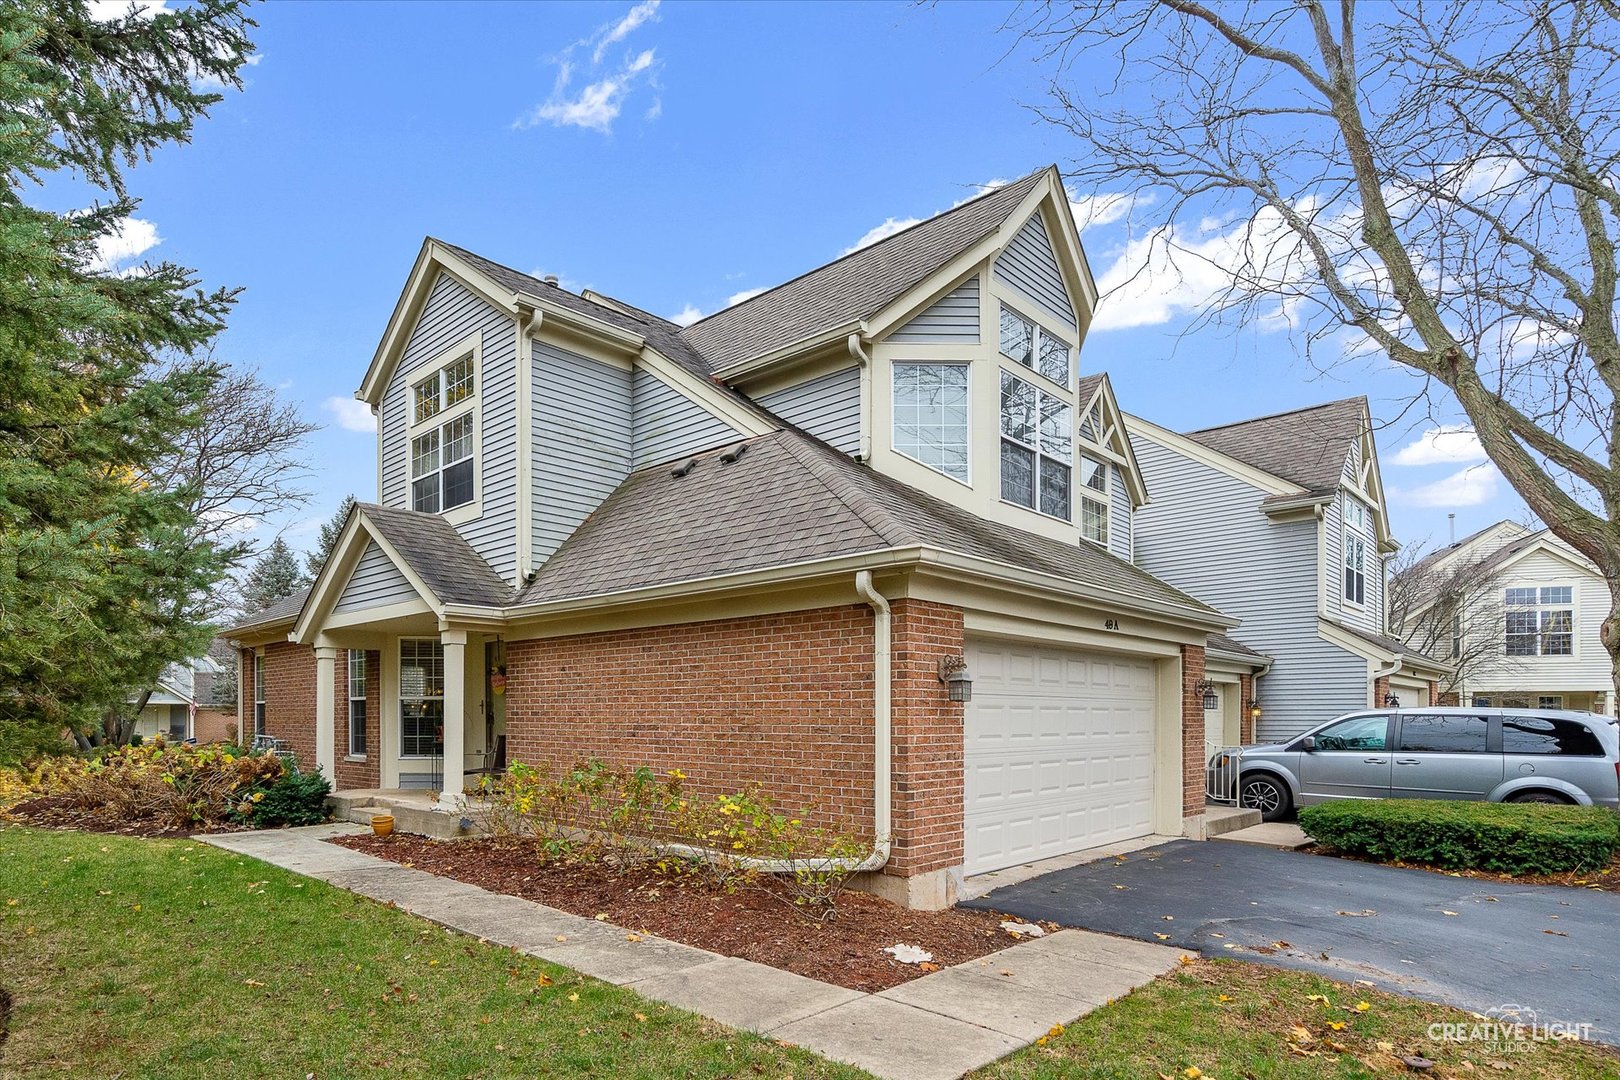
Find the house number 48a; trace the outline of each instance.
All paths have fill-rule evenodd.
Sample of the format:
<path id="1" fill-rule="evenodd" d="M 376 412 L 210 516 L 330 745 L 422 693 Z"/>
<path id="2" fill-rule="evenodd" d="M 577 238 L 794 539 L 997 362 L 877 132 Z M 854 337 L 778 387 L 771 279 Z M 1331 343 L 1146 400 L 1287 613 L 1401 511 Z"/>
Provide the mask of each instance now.
<path id="1" fill-rule="evenodd" d="M 1110 631 L 1116 631 L 1120 630 L 1120 624 L 1119 619 L 1109 618 L 1104 621 L 1104 629 Z"/>

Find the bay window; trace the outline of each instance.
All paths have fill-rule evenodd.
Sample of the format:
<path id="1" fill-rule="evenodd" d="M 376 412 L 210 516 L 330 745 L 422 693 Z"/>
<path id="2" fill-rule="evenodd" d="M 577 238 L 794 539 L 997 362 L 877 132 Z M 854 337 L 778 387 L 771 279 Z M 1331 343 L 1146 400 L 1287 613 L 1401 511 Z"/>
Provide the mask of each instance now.
<path id="1" fill-rule="evenodd" d="M 895 451 L 945 475 L 965 483 L 969 482 L 969 369 L 966 364 L 895 363 L 892 370 L 892 446 Z"/>
<path id="2" fill-rule="evenodd" d="M 1071 519 L 1071 482 L 1073 443 L 1071 406 L 1012 374 L 1002 370 L 1000 415 L 1001 443 L 1001 491 L 1004 500 L 1065 520 Z"/>

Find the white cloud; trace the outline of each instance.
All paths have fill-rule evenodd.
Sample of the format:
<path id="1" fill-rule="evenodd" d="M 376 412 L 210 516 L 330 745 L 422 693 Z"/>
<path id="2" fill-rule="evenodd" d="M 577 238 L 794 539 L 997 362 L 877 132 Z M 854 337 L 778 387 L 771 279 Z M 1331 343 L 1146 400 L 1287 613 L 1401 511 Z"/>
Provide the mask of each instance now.
<path id="1" fill-rule="evenodd" d="M 677 313 L 669 317 L 670 321 L 683 327 L 691 325 L 704 317 L 704 313 L 694 305 L 688 303 Z"/>
<path id="2" fill-rule="evenodd" d="M 600 40 L 597 41 L 592 54 L 592 64 L 600 64 L 608 47 L 620 41 L 646 22 L 656 20 L 660 0 L 646 0 L 633 8 L 603 33 L 599 30 Z"/>
<path id="3" fill-rule="evenodd" d="M 154 223 L 143 219 L 126 218 L 115 232 L 98 238 L 92 268 L 100 272 L 123 272 L 129 263 L 162 242 Z"/>
<path id="4" fill-rule="evenodd" d="M 571 126 L 609 134 L 634 89 L 643 82 L 658 90 L 656 51 L 652 47 L 626 56 L 610 74 L 602 71 L 607 52 L 645 24 L 656 20 L 660 0 L 644 0 L 616 21 L 604 24 L 588 37 L 571 44 L 552 60 L 557 66 L 557 76 L 548 99 L 517 120 L 513 126 L 522 130 L 546 123 L 560 127 Z M 575 91 L 573 82 L 578 70 L 574 54 L 589 49 L 589 61 L 584 66 L 585 85 Z M 661 116 L 662 100 L 657 96 L 642 114 L 648 122 Z"/>
<path id="5" fill-rule="evenodd" d="M 1076 198 L 1070 190 L 1069 195 L 1071 212 L 1078 230 L 1083 233 L 1089 228 L 1112 224 L 1122 219 L 1139 206 L 1150 206 L 1154 199 L 1150 193 L 1142 195 L 1121 192 L 1097 193 Z"/>
<path id="6" fill-rule="evenodd" d="M 334 416 L 340 427 L 346 430 L 371 434 L 375 434 L 377 430 L 376 418 L 368 404 L 350 397 L 332 396 L 326 399 L 325 406 Z"/>
<path id="7" fill-rule="evenodd" d="M 867 231 L 853 245 L 841 252 L 841 257 L 846 256 L 898 233 L 920 222 L 920 218 L 910 218 L 898 219 L 890 216 L 883 222 Z"/>
<path id="8" fill-rule="evenodd" d="M 1445 463 L 1478 462 L 1486 459 L 1486 455 L 1474 430 L 1466 425 L 1444 425 L 1425 430 L 1420 436 L 1397 452 L 1393 459 L 1397 465 L 1418 466 Z"/>
<path id="9" fill-rule="evenodd" d="M 726 302 L 727 307 L 736 305 L 768 291 L 767 288 L 762 287 L 740 291 L 729 296 Z"/>
<path id="10" fill-rule="evenodd" d="M 1412 489 L 1391 489 L 1390 494 L 1397 501 L 1412 506 L 1439 509 L 1478 506 L 1496 498 L 1500 476 L 1494 466 L 1482 464 L 1469 466 L 1435 482 Z"/>

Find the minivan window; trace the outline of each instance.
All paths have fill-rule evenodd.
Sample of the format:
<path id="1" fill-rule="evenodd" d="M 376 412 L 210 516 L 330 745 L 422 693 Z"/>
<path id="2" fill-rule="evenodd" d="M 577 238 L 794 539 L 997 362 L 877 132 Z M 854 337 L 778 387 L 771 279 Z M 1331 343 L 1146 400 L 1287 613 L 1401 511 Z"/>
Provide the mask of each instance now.
<path id="1" fill-rule="evenodd" d="M 1317 750 L 1383 751 L 1386 747 L 1388 717 L 1383 714 L 1350 718 L 1331 725 L 1316 733 L 1315 737 Z"/>
<path id="2" fill-rule="evenodd" d="M 1536 717 L 1506 716 L 1502 720 L 1503 753 L 1525 755 L 1604 756 L 1604 749 L 1596 734 L 1585 725 L 1575 720 Z"/>
<path id="3" fill-rule="evenodd" d="M 1488 720 L 1485 716 L 1440 714 L 1409 714 L 1401 718 L 1400 750 L 1406 752 L 1461 753 L 1487 753 Z"/>

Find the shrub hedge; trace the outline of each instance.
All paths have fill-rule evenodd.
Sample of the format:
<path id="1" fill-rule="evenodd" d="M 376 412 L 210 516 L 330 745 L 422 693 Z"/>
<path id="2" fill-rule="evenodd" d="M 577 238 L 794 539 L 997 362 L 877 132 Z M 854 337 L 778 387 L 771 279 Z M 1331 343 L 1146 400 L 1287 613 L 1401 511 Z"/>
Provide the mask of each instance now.
<path id="1" fill-rule="evenodd" d="M 1606 865 L 1620 847 L 1620 815 L 1601 807 L 1402 799 L 1333 801 L 1300 809 L 1298 823 L 1309 837 L 1340 851 L 1381 861 L 1412 862 L 1451 870 L 1474 869 L 1511 874 L 1550 874 L 1595 869 Z"/>

